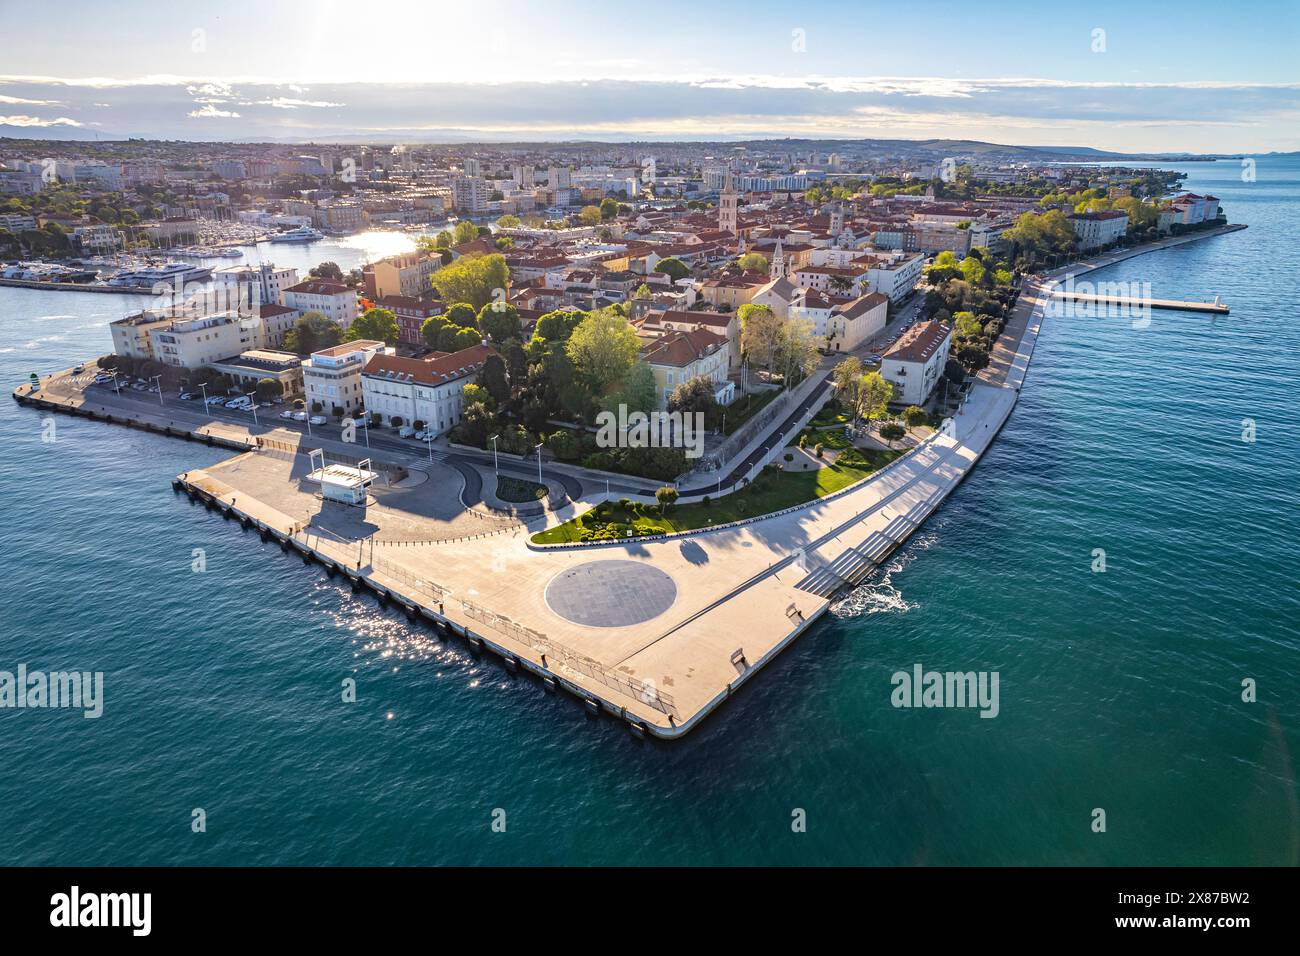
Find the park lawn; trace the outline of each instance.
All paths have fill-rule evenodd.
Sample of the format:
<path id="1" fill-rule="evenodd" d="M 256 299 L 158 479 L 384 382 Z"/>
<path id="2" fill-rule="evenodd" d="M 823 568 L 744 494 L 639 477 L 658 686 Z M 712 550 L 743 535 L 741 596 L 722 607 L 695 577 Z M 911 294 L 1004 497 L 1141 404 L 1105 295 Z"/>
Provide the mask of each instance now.
<path id="1" fill-rule="evenodd" d="M 849 448 L 852 442 L 842 425 L 833 425 L 827 428 L 805 427 L 790 444 L 798 446 L 800 439 L 806 439 L 806 447 L 811 450 L 816 444 L 820 443 L 826 448 L 841 450 Z"/>
<path id="2" fill-rule="evenodd" d="M 833 464 L 815 471 L 782 471 L 768 467 L 746 488 L 710 502 L 671 506 L 664 515 L 657 504 L 630 503 L 630 508 L 624 508 L 616 502 L 608 502 L 560 525 L 535 534 L 531 540 L 539 545 L 592 540 L 630 540 L 640 536 L 699 529 L 771 513 L 826 496 L 860 480 L 901 455 L 902 451 L 869 450 L 852 459 L 852 464 Z M 603 534 L 592 538 L 598 528 L 606 528 Z M 633 535 L 623 534 L 630 529 Z"/>

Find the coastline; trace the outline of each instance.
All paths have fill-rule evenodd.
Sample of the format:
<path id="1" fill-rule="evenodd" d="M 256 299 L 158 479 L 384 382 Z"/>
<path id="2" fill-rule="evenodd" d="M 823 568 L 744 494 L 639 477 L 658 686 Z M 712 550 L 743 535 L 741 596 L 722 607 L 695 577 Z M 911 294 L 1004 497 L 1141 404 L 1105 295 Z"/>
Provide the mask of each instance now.
<path id="1" fill-rule="evenodd" d="M 609 641 L 611 653 L 578 653 L 572 648 L 592 649 L 587 636 L 536 610 L 538 590 L 562 564 L 542 564 L 518 587 L 497 586 L 497 595 L 477 597 L 477 588 L 491 583 L 483 574 L 497 550 L 511 546 L 511 538 L 460 542 L 429 554 L 404 553 L 356 567 L 356 546 L 324 540 L 248 493 L 200 470 L 180 475 L 177 487 L 213 509 L 323 565 L 333 574 L 345 572 L 355 588 L 365 587 L 478 649 L 493 650 L 509 669 L 532 672 L 548 687 L 565 689 L 583 699 L 588 710 L 604 710 L 627 721 L 635 732 L 673 740 L 695 727 L 832 606 L 837 596 L 880 566 L 933 513 L 971 471 L 1011 415 L 1031 360 L 1044 312 L 1040 286 L 1031 279 L 1014 311 L 1024 322 L 1013 345 L 1000 343 L 1009 356 L 1000 378 L 982 378 L 956 419 L 956 436 L 945 436 L 833 497 L 799 507 L 798 514 L 765 515 L 745 527 L 706 529 L 699 533 L 714 555 L 714 576 L 732 585 L 721 595 L 686 579 L 692 569 L 677 556 L 677 542 L 636 541 L 622 546 L 620 557 L 681 570 L 682 611 L 652 627 L 640 625 L 627 635 L 634 652 Z M 1226 229 L 1181 236 L 1158 245 L 1114 254 L 1064 268 L 1056 274 L 1083 274 L 1150 251 L 1236 230 Z M 743 668 L 727 664 L 731 642 L 743 641 Z M 644 700 L 646 683 L 662 688 L 664 677 L 674 689 Z M 15 391 L 18 402 L 70 411 Z M 210 430 L 198 440 L 227 444 Z M 686 694 L 675 688 L 699 680 Z M 231 441 L 230 446 L 244 452 L 248 444 Z"/>

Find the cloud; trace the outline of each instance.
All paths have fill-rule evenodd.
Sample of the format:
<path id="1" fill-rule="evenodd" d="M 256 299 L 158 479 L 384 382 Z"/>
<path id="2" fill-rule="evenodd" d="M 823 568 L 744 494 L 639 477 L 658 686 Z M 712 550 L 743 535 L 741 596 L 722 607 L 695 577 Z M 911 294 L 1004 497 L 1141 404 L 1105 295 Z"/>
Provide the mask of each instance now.
<path id="1" fill-rule="evenodd" d="M 283 97 L 274 98 L 252 101 L 241 101 L 241 105 L 265 105 L 280 109 L 293 109 L 301 107 L 310 108 L 320 108 L 343 107 L 344 103 L 324 101 L 312 101 Z"/>
<path id="2" fill-rule="evenodd" d="M 0 125 L 7 125 L 38 128 L 43 127 L 66 126 L 79 127 L 84 124 L 68 117 L 60 117 L 52 119 L 44 119 L 33 116 L 18 114 L 20 115 L 0 115 Z"/>
<path id="3" fill-rule="evenodd" d="M 237 112 L 218 109 L 217 107 L 209 103 L 198 109 L 190 111 L 186 115 L 193 118 L 238 118 L 242 115 Z"/>
<path id="4" fill-rule="evenodd" d="M 1090 145 L 1114 150 L 1229 152 L 1300 148 L 1300 84 L 1075 82 L 1023 77 L 959 78 L 948 77 L 720 75 L 662 77 L 636 73 L 638 79 L 393 83 L 311 83 L 288 83 L 263 79 L 158 76 L 108 82 L 91 79 L 0 76 L 0 89 L 9 100 L 58 101 L 60 117 L 86 125 L 104 119 L 108 103 L 114 134 L 173 138 L 197 135 L 192 119 L 224 119 L 206 136 L 245 139 L 447 138 L 735 139 L 791 136 L 813 138 L 965 138 L 1030 145 Z"/>

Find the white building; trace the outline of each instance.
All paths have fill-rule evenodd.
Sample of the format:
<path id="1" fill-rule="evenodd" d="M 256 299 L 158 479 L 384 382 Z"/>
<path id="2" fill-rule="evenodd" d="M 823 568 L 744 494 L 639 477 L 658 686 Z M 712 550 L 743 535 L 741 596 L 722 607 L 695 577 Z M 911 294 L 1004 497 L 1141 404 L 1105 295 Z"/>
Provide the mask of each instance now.
<path id="1" fill-rule="evenodd" d="M 838 304 L 833 307 L 826 323 L 825 335 L 828 348 L 834 351 L 852 351 L 867 342 L 882 331 L 886 325 L 889 302 L 888 296 L 877 292 L 872 292 L 846 303 Z"/>
<path id="2" fill-rule="evenodd" d="M 313 353 L 302 365 L 305 398 L 308 408 L 315 410 L 318 405 L 323 412 L 333 414 L 337 408 L 341 414 L 350 415 L 364 407 L 363 401 L 362 372 L 368 362 L 377 354 L 394 355 L 396 350 L 377 340 L 356 340 Z"/>
<path id="3" fill-rule="evenodd" d="M 486 179 L 474 176 L 457 176 L 452 181 L 452 192 L 453 204 L 456 209 L 466 211 L 470 213 L 481 213 L 487 211 L 492 193 L 492 187 Z"/>
<path id="4" fill-rule="evenodd" d="M 1068 217 L 1077 237 L 1080 249 L 1087 250 L 1103 247 L 1117 241 L 1126 234 L 1128 223 L 1128 214 L 1117 210 L 1106 210 L 1072 215 Z"/>
<path id="5" fill-rule="evenodd" d="M 491 347 L 481 344 L 450 354 L 421 360 L 376 353 L 363 368 L 362 381 L 364 406 L 368 414 L 380 416 L 382 421 L 390 425 L 422 423 L 439 435 L 460 422 L 462 410 L 462 388 L 472 383 L 488 357 L 497 353 Z"/>
<path id="6" fill-rule="evenodd" d="M 153 358 L 168 365 L 192 369 L 214 364 L 252 350 L 260 349 L 263 344 L 261 319 L 228 312 L 196 318 L 178 318 L 148 330 Z"/>
<path id="7" fill-rule="evenodd" d="M 883 356 L 880 375 L 895 386 L 893 402 L 908 405 L 922 405 L 930 395 L 942 374 L 949 355 L 952 330 L 935 321 L 927 321 L 913 328 Z"/>
<path id="8" fill-rule="evenodd" d="M 893 301 L 897 302 L 912 292 L 923 271 L 925 259 L 924 255 L 913 253 L 899 253 L 887 257 L 873 256 L 868 264 L 869 268 L 867 275 L 871 291 L 883 294 Z"/>
<path id="9" fill-rule="evenodd" d="M 297 310 L 301 313 L 318 312 L 346 330 L 359 313 L 356 293 L 346 285 L 335 281 L 311 279 L 283 289 L 283 305 Z"/>
<path id="10" fill-rule="evenodd" d="M 253 309 L 265 305 L 281 305 L 284 291 L 298 283 L 298 270 L 292 267 L 277 267 L 270 262 L 257 265 L 248 264 L 217 269 L 212 276 L 218 286 L 224 289 L 228 296 L 237 296 L 236 301 L 247 304 Z"/>

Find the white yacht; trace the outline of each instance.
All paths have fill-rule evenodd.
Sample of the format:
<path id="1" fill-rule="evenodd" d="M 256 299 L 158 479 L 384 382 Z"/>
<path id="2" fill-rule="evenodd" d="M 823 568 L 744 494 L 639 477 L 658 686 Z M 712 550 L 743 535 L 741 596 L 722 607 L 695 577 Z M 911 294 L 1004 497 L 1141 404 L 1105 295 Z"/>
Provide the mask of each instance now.
<path id="1" fill-rule="evenodd" d="M 178 262 L 169 262 L 162 266 L 138 269 L 119 272 L 107 281 L 112 286 L 151 287 L 158 283 L 172 284 L 178 281 L 182 283 L 199 282 L 209 279 L 212 273 L 210 268 Z"/>
<path id="2" fill-rule="evenodd" d="M 283 242 L 307 242 L 319 240 L 324 238 L 324 234 L 311 226 L 298 226 L 290 230 L 272 235 L 269 241 L 274 243 Z"/>

